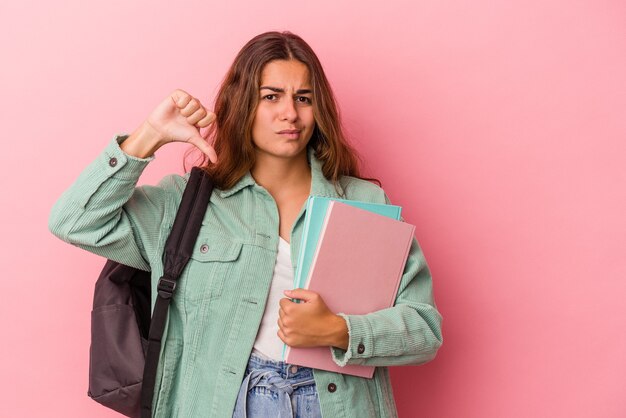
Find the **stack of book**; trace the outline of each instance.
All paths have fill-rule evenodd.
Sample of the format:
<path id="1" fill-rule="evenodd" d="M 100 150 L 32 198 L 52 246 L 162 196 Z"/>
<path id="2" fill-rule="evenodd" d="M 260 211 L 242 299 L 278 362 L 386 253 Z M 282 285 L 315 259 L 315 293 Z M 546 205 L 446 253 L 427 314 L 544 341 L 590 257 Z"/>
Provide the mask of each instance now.
<path id="1" fill-rule="evenodd" d="M 353 315 L 365 314 L 393 306 L 414 234 L 415 227 L 400 220 L 401 207 L 397 206 L 312 196 L 307 201 L 302 240 L 294 280 L 294 288 L 304 288 L 318 293 L 332 312 Z M 339 366 L 333 361 L 329 347 L 318 347 L 298 348 L 284 345 L 283 360 L 289 363 L 364 377 L 372 378 L 374 366 L 353 365 Z"/>

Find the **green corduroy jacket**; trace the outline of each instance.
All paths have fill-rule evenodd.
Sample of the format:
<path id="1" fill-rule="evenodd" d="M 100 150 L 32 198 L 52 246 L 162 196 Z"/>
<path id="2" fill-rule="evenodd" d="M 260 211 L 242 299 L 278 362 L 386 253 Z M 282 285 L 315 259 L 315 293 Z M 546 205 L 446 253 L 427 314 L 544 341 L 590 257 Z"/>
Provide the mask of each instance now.
<path id="1" fill-rule="evenodd" d="M 247 173 L 232 189 L 214 191 L 196 243 L 192 258 L 182 274 L 170 308 L 157 376 L 154 401 L 154 416 L 160 418 L 231 417 L 239 389 L 265 307 L 278 249 L 279 214 L 274 198 Z M 153 289 L 163 272 L 162 254 L 189 174 L 165 176 L 157 186 L 136 186 L 141 173 L 154 156 L 142 159 L 124 153 L 118 145 L 129 136 L 121 134 L 114 136 L 103 152 L 84 170 L 53 206 L 49 220 L 49 230 L 62 240 L 99 255 L 140 269 L 152 271 Z M 421 364 L 433 359 L 442 342 L 441 319 L 433 298 L 431 274 L 418 244 L 414 238 L 393 307 L 364 315 L 344 315 L 349 331 L 349 345 L 347 350 L 329 347 L 337 365 L 357 364 L 378 366 L 372 379 L 313 369 L 323 416 L 335 418 L 396 417 L 397 413 L 387 366 Z M 309 147 L 308 156 L 312 174 L 311 195 L 334 197 L 380 203 L 390 203 L 383 189 L 368 181 L 346 176 L 341 179 L 338 189 L 322 175 L 320 162 Z M 292 226 L 290 238 L 292 266 L 295 270 L 305 209 L 304 205 Z"/>

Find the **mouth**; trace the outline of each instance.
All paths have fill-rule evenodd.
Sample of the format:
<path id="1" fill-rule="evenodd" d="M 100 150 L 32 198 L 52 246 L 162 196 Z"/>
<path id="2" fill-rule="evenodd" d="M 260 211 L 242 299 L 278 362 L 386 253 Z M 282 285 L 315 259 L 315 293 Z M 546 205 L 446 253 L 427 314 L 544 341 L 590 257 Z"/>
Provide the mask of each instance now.
<path id="1" fill-rule="evenodd" d="M 301 131 L 299 130 L 283 130 L 279 132 L 278 133 L 278 134 L 286 138 L 291 139 L 296 139 L 298 138 Z"/>

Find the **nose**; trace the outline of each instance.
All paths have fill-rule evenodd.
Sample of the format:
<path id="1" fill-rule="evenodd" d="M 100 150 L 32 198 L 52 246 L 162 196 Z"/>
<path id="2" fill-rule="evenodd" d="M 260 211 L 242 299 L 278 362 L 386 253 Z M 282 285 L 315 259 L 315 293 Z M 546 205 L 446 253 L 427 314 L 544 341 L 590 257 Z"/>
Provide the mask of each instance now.
<path id="1" fill-rule="evenodd" d="M 290 99 L 286 99 L 288 100 L 284 100 L 284 104 L 281 110 L 281 114 L 280 116 L 281 120 L 292 122 L 296 120 L 298 116 L 297 110 L 295 106 L 294 100 Z"/>

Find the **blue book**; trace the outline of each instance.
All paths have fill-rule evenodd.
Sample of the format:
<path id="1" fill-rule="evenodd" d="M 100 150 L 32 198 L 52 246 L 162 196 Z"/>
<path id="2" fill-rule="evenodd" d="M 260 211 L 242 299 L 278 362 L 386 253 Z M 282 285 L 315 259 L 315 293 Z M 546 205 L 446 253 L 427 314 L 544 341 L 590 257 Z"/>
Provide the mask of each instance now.
<path id="1" fill-rule="evenodd" d="M 394 219 L 400 220 L 401 212 L 401 206 L 363 202 L 316 196 L 310 196 L 307 201 L 305 219 L 304 219 L 302 239 L 295 273 L 294 274 L 294 288 L 300 288 L 304 287 L 317 246 L 328 207 L 331 200 L 337 201 Z"/>

